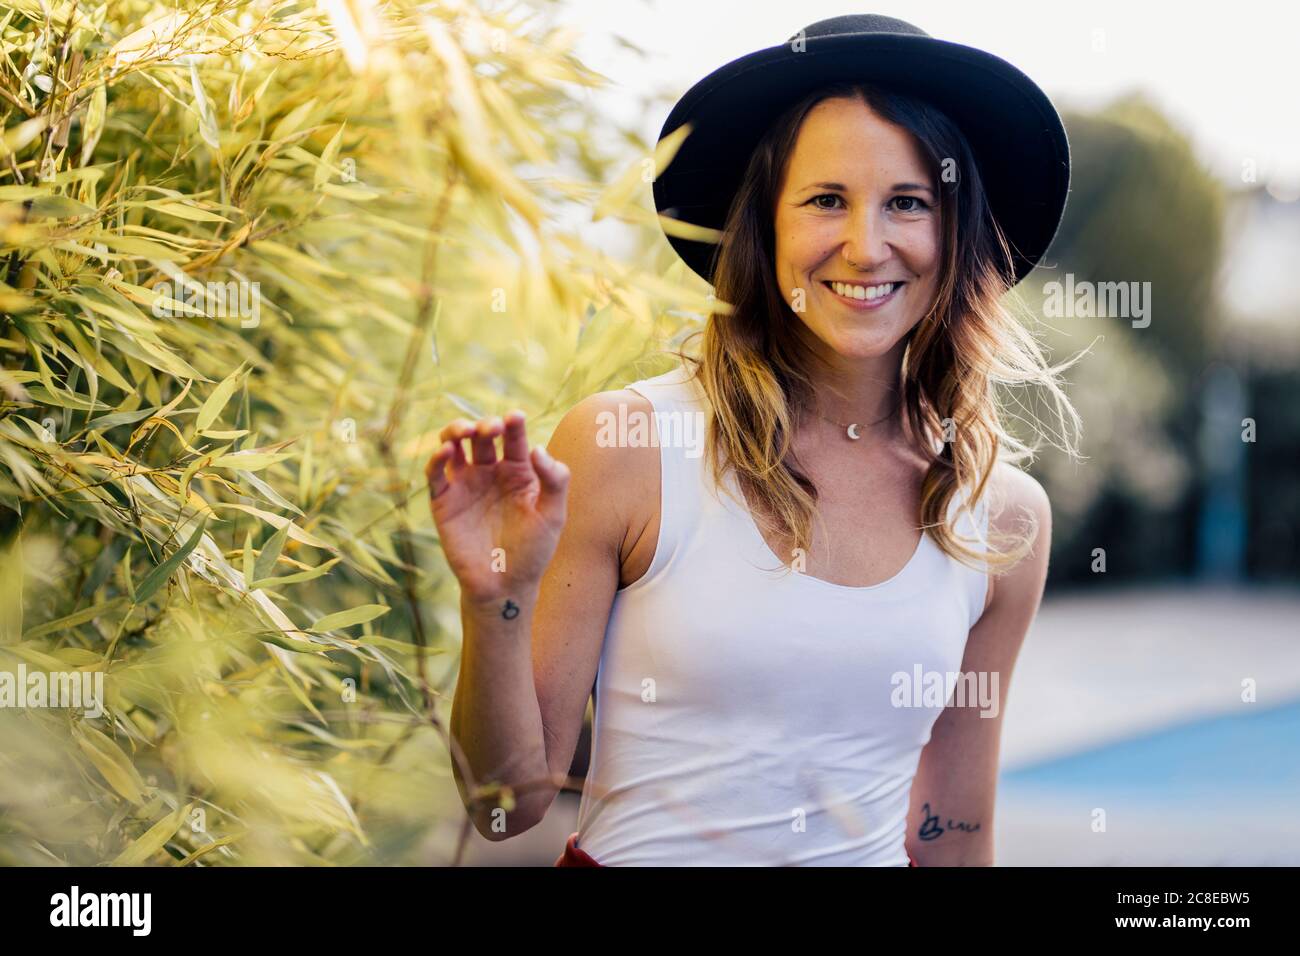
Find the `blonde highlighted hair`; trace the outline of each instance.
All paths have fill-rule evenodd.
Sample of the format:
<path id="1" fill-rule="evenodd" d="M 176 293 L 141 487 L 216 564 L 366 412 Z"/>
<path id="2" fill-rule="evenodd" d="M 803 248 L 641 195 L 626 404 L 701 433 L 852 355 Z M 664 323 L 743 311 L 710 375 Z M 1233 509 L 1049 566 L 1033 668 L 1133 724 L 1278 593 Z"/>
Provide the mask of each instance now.
<path id="1" fill-rule="evenodd" d="M 715 257 L 714 284 L 717 298 L 728 307 L 714 310 L 702 332 L 700 355 L 688 354 L 685 343 L 676 352 L 707 396 L 709 408 L 707 459 L 716 485 L 725 490 L 724 472 L 731 467 L 757 521 L 797 549 L 810 550 L 818 489 L 798 465 L 792 450 L 794 424 L 815 406 L 811 364 L 817 360 L 800 341 L 801 323 L 776 282 L 774 248 L 774 211 L 785 169 L 805 117 L 816 104 L 830 97 L 854 97 L 915 136 L 939 192 L 943 236 L 940 278 L 933 306 L 909 333 L 901 369 L 899 394 L 905 423 L 929 462 L 921 488 L 920 523 L 944 552 L 969 566 L 998 573 L 1019 561 L 1032 548 L 1036 527 L 1017 535 L 997 535 L 991 527 L 985 549 L 971 548 L 947 521 L 950 503 L 964 489 L 971 504 L 985 497 L 995 463 L 1031 461 L 1039 444 L 1026 445 L 1004 428 L 1005 408 L 994 386 L 1039 386 L 1054 406 L 1059 429 L 1052 444 L 1074 457 L 1078 454 L 1069 436 L 1080 429 L 1079 417 L 1060 386 L 1058 374 L 1080 358 L 1052 367 L 1036 340 L 1002 301 L 1014 281 L 1011 251 L 991 212 L 968 141 L 954 123 L 928 103 L 861 83 L 826 86 L 791 107 L 773 125 L 756 148 L 731 207 Z M 961 174 L 955 183 L 939 177 L 943 158 L 955 158 Z"/>

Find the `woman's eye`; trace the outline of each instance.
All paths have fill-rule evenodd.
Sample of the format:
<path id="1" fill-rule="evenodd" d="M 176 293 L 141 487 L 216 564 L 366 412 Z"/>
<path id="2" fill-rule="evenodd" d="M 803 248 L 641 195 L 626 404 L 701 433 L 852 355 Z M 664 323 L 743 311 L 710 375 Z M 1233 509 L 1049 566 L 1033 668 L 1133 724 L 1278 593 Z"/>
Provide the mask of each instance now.
<path id="1" fill-rule="evenodd" d="M 819 204 L 818 200 L 829 199 L 838 201 L 841 197 L 835 194 L 822 194 L 813 197 L 809 202 L 816 205 L 816 208 L 825 209 L 831 209 L 836 207 Z"/>
<path id="2" fill-rule="evenodd" d="M 930 207 L 918 197 L 912 196 L 899 196 L 894 198 L 893 202 L 905 202 L 912 203 L 911 207 L 899 209 L 903 212 L 918 212 Z"/>

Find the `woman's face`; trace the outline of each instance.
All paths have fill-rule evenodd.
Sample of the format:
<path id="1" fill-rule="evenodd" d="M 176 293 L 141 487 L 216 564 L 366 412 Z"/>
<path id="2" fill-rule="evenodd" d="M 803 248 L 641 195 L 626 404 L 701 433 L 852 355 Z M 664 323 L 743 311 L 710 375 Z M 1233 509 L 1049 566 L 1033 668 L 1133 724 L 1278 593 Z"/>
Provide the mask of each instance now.
<path id="1" fill-rule="evenodd" d="M 787 302 L 815 337 L 844 359 L 881 357 L 897 348 L 901 359 L 901 343 L 931 305 L 937 288 L 941 243 L 939 200 L 916 142 L 908 131 L 885 121 L 859 99 L 835 98 L 821 101 L 806 115 L 785 172 L 775 211 L 775 250 L 777 279 Z M 860 298 L 870 287 L 898 282 L 903 284 L 876 299 Z"/>

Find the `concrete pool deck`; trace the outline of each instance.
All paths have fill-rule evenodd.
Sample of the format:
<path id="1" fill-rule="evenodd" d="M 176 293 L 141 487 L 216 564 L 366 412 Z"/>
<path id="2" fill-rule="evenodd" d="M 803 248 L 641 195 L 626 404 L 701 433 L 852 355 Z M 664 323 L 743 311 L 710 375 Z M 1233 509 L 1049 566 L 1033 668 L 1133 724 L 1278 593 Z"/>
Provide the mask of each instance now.
<path id="1" fill-rule="evenodd" d="M 1278 706 L 1300 697 L 1300 590 L 1177 589 L 1114 590 L 1045 600 L 1024 644 L 1012 679 L 1002 737 L 1002 766 L 1005 771 L 1206 716 L 1243 712 L 1243 708 Z M 1242 703 L 1242 680 L 1256 681 L 1257 703 Z"/>

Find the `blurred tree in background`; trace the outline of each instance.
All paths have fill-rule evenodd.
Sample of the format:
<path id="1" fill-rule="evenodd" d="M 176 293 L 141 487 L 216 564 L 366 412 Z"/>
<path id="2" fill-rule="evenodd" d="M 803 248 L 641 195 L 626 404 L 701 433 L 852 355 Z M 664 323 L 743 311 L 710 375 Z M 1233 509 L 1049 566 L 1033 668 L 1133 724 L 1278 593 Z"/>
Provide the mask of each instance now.
<path id="1" fill-rule="evenodd" d="M 1091 346 L 1091 354 L 1068 372 L 1069 392 L 1085 423 L 1081 450 L 1087 460 L 1075 464 L 1054 453 L 1045 453 L 1038 466 L 1061 524 L 1054 538 L 1052 583 L 1123 583 L 1190 572 L 1193 547 L 1197 375 L 1206 361 L 1210 329 L 1220 316 L 1214 296 L 1216 267 L 1222 251 L 1223 187 L 1198 165 L 1189 143 L 1139 94 L 1119 100 L 1095 114 L 1063 113 L 1072 144 L 1072 188 L 1066 214 L 1048 259 L 1017 292 L 1033 313 L 1041 317 L 1043 338 L 1056 354 Z M 1076 283 L 1150 283 L 1150 321 L 1113 315 L 1052 317 L 1045 309 L 1044 285 L 1064 281 L 1069 273 Z M 1095 578 L 1093 549 L 1104 548 L 1108 578 Z"/>
<path id="2" fill-rule="evenodd" d="M 582 396 L 639 375 L 650 343 L 673 338 L 695 321 L 660 304 L 705 308 L 702 291 L 606 254 L 553 224 L 576 205 L 644 228 L 653 162 L 638 160 L 622 176 L 591 134 L 599 122 L 580 92 L 603 81 L 571 56 L 572 35 L 518 4 L 224 1 L 171 5 L 137 0 L 85 4 L 20 1 L 0 13 L 2 147 L 0 181 L 0 671 L 105 672 L 105 716 L 54 708 L 0 709 L 0 863 L 435 863 L 455 860 L 466 822 L 451 780 L 446 721 L 459 627 L 457 593 L 433 535 L 421 468 L 448 419 L 526 410 L 534 444 Z"/>
<path id="3" fill-rule="evenodd" d="M 1042 322 L 1042 337 L 1055 354 L 1091 347 L 1090 354 L 1068 372 L 1069 392 L 1085 423 L 1080 464 L 1048 450 L 1036 464 L 1061 522 L 1054 538 L 1051 587 L 1121 585 L 1192 579 L 1216 560 L 1215 549 L 1245 551 L 1234 584 L 1250 578 L 1300 581 L 1300 510 L 1294 470 L 1300 458 L 1300 389 L 1293 358 L 1277 361 L 1286 352 L 1279 327 L 1247 326 L 1224 290 L 1224 259 L 1246 252 L 1231 247 L 1225 216 L 1235 197 L 1196 159 L 1190 141 L 1139 92 L 1119 99 L 1095 114 L 1064 112 L 1072 149 L 1072 194 L 1047 267 L 1040 267 L 1016 294 Z M 1078 282 L 1150 283 L 1149 319 L 1109 315 L 1052 317 L 1046 310 L 1046 284 L 1064 281 L 1068 273 Z M 1226 373 L 1242 389 L 1241 407 L 1221 408 L 1223 390 L 1214 388 L 1215 377 Z M 1259 430 L 1243 448 L 1243 420 L 1258 417 Z M 1094 549 L 1105 550 L 1107 578 L 1096 577 Z M 1288 238 L 1292 256 L 1300 249 L 1300 232 Z"/>

